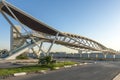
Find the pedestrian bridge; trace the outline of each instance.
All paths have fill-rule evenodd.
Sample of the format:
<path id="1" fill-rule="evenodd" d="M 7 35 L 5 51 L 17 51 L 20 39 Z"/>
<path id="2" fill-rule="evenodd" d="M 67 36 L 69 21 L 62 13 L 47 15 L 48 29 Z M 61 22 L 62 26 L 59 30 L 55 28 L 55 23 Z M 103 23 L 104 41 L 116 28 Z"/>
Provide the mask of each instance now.
<path id="1" fill-rule="evenodd" d="M 0 5 L 0 11 L 3 16 L 12 27 L 15 31 L 15 33 L 19 36 L 13 37 L 13 39 L 15 43 L 13 46 L 15 46 L 9 52 L 9 56 L 8 56 L 4 59 L 15 59 L 16 57 L 17 56 L 23 53 L 27 50 L 31 48 L 33 51 L 33 47 L 36 46 L 40 49 L 38 50 L 41 51 L 46 54 L 44 55 L 49 55 L 49 53 L 54 43 L 55 44 L 59 44 L 69 48 L 74 49 L 80 51 L 99 51 L 103 53 L 109 53 L 113 54 L 118 53 L 115 50 L 111 49 L 108 48 L 96 41 L 89 38 L 78 35 L 73 34 L 64 32 L 57 30 L 50 26 L 44 23 L 39 20 L 38 20 L 32 16 L 19 9 L 7 2 L 3 0 L 1 0 Z M 51 44 L 47 52 L 44 52 L 41 47 L 44 42 L 46 42 L 51 43 Z M 10 19 L 12 18 L 17 22 L 18 22 L 20 26 L 26 33 L 27 34 L 22 34 L 22 32 L 21 32 L 16 28 L 15 23 Z M 28 31 L 26 28 L 26 27 L 30 29 Z M 13 32 L 12 34 L 14 34 Z"/>

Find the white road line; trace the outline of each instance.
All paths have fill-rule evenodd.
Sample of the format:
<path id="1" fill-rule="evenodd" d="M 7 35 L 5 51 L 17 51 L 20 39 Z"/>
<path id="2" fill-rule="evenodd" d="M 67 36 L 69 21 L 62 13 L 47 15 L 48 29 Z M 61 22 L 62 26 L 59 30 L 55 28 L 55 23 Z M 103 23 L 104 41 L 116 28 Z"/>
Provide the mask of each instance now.
<path id="1" fill-rule="evenodd" d="M 120 80 L 120 73 L 114 78 L 112 79 L 114 80 Z"/>

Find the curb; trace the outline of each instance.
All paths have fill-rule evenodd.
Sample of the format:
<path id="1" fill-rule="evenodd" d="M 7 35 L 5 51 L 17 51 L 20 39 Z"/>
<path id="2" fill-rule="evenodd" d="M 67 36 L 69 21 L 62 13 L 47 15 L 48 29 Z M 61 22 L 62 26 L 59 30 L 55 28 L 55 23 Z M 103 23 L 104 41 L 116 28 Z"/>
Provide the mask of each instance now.
<path id="1" fill-rule="evenodd" d="M 15 73 L 10 75 L 4 76 L 0 76 L 0 80 L 3 79 L 7 79 L 5 78 L 12 77 L 23 76 L 33 73 L 37 73 L 46 74 L 47 71 L 50 71 L 48 70 L 41 70 L 39 71 L 29 72 L 25 72 Z"/>
<path id="2" fill-rule="evenodd" d="M 64 68 L 69 68 L 73 66 L 68 65 L 70 66 L 64 66 Z"/>
<path id="3" fill-rule="evenodd" d="M 9 77 L 13 77 L 13 75 L 8 75 L 4 76 L 0 76 L 0 80 L 3 79 L 5 79 Z"/>
<path id="4" fill-rule="evenodd" d="M 55 71 L 56 70 L 60 69 L 60 67 L 54 67 Z"/>
<path id="5" fill-rule="evenodd" d="M 38 73 L 45 74 L 48 73 L 46 72 L 50 70 L 40 70 L 41 71 L 28 72 L 24 72 L 16 73 L 5 76 L 0 76 L 0 80 L 3 79 L 5 79 L 9 77 L 14 77 L 27 75 L 33 73 Z M 83 63 L 85 64 L 77 64 L 64 66 L 63 68 L 70 68 L 75 66 L 87 64 L 88 63 Z M 61 69 L 63 67 L 55 67 L 55 70 Z"/>
<path id="6" fill-rule="evenodd" d="M 74 64 L 73 66 L 78 66 L 78 64 Z"/>
<path id="7" fill-rule="evenodd" d="M 44 74 L 46 74 L 47 70 L 41 70 L 40 72 Z"/>
<path id="8" fill-rule="evenodd" d="M 84 64 L 87 65 L 85 64 L 89 64 L 85 62 Z"/>
<path id="9" fill-rule="evenodd" d="M 80 63 L 79 65 L 84 65 Z"/>
<path id="10" fill-rule="evenodd" d="M 15 73 L 12 75 L 16 77 L 19 76 L 27 75 L 27 73 L 25 72 L 21 72 L 19 73 Z"/>
<path id="11" fill-rule="evenodd" d="M 120 73 L 112 79 L 113 80 L 119 80 L 120 78 Z"/>

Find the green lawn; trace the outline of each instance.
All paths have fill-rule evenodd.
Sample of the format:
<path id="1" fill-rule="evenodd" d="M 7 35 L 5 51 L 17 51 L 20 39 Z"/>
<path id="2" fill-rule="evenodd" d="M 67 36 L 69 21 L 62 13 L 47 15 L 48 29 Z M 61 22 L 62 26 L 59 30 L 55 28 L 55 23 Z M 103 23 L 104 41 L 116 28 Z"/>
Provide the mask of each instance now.
<path id="1" fill-rule="evenodd" d="M 6 68 L 2 69 L 4 68 L 0 69 L 0 76 L 8 75 L 21 72 L 36 72 L 42 70 L 46 70 L 51 69 L 52 70 L 56 68 L 54 67 L 62 67 L 66 65 L 73 65 L 77 63 L 75 62 L 68 61 L 66 62 L 58 62 L 53 64 L 43 65 L 38 65 L 26 66 L 15 68 Z"/>
<path id="2" fill-rule="evenodd" d="M 52 70 L 54 70 L 56 66 L 57 67 L 62 67 L 70 65 L 79 64 L 76 62 L 66 61 L 64 62 L 58 62 L 54 64 L 48 64 L 48 67 Z"/>
<path id="3" fill-rule="evenodd" d="M 33 72 L 42 70 L 46 70 L 50 69 L 46 66 L 36 65 L 32 65 L 34 66 L 26 66 L 15 68 L 8 68 L 0 69 L 0 76 L 4 75 L 8 75 L 20 72 Z"/>

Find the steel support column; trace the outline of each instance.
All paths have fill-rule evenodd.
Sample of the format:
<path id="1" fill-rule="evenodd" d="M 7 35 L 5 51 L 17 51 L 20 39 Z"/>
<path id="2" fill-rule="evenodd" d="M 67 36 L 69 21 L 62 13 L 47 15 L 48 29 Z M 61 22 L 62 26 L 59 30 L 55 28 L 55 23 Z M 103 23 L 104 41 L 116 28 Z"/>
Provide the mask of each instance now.
<path id="1" fill-rule="evenodd" d="M 53 45 L 57 39 L 59 34 L 59 32 L 58 32 L 55 37 L 55 38 L 51 44 L 46 54 L 49 55 L 51 55 L 49 53 Z"/>

